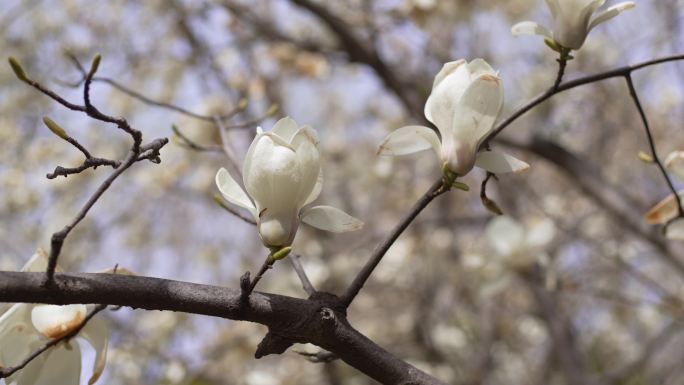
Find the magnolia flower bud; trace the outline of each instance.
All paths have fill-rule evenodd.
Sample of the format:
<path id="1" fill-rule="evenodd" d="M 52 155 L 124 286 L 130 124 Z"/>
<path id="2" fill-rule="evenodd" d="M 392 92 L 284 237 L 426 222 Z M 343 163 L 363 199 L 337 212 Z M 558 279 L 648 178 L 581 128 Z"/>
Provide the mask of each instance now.
<path id="1" fill-rule="evenodd" d="M 337 209 L 327 206 L 316 206 L 303 211 L 303 208 L 317 198 L 322 188 L 322 182 L 317 132 L 309 126 L 300 127 L 292 118 L 283 118 L 276 123 L 272 131 L 264 133 L 259 127 L 257 134 L 249 148 L 243 166 L 243 181 L 246 193 L 224 168 L 220 169 L 216 176 L 216 183 L 224 197 L 230 202 L 248 209 L 255 218 L 262 243 L 269 248 L 283 248 L 291 245 L 301 221 L 326 231 L 341 232 L 356 230 L 362 226 L 362 222 Z"/>
<path id="2" fill-rule="evenodd" d="M 596 26 L 616 16 L 623 11 L 635 7 L 635 2 L 629 1 L 619 3 L 601 12 L 594 14 L 597 9 L 604 4 L 606 0 L 545 0 L 553 16 L 553 32 L 538 23 L 530 21 L 521 22 L 513 26 L 511 31 L 514 35 L 527 34 L 540 35 L 553 40 L 565 48 L 577 50 L 582 46 L 589 32 Z"/>
<path id="3" fill-rule="evenodd" d="M 381 155 L 402 155 L 432 148 L 447 166 L 448 170 L 460 176 L 467 174 L 475 165 L 494 173 L 516 172 L 525 170 L 530 166 L 510 156 L 493 152 L 477 152 L 481 143 L 492 130 L 503 104 L 503 89 L 501 80 L 496 72 L 483 59 L 476 59 L 469 63 L 463 60 L 446 63 L 435 78 L 432 91 L 426 103 L 424 112 L 427 119 L 437 127 L 442 139 L 431 128 L 420 126 L 407 126 L 396 130 L 386 137 L 377 152 Z"/>

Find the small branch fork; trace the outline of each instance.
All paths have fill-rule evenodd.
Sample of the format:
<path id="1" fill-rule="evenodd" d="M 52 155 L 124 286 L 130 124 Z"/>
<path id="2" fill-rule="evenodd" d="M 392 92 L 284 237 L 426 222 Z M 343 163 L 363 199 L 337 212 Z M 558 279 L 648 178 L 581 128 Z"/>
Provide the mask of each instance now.
<path id="1" fill-rule="evenodd" d="M 624 75 L 624 76 L 631 96 L 642 120 L 649 145 L 653 161 L 657 166 L 664 178 L 677 203 L 678 214 L 677 218 L 684 217 L 684 210 L 682 207 L 682 202 L 680 197 L 672 182 L 672 181 L 658 155 L 654 139 L 644 110 L 641 104 L 632 80 L 631 71 Z"/>
<path id="2" fill-rule="evenodd" d="M 484 148 L 498 135 L 507 127 L 528 111 L 557 94 L 577 87 L 611 78 L 619 77 L 623 77 L 637 70 L 651 66 L 668 62 L 684 60 L 684 54 L 678 54 L 664 57 L 618 68 L 611 70 L 583 77 L 563 83 L 559 83 L 558 87 L 552 86 L 546 91 L 538 95 L 498 124 L 485 139 L 479 147 Z"/>
<path id="3" fill-rule="evenodd" d="M 48 342 L 38 349 L 33 352 L 20 363 L 11 367 L 0 367 L 0 378 L 6 378 L 23 369 L 32 361 L 39 356 L 51 348 L 63 342 L 68 343 L 70 339 L 76 336 L 82 329 L 96 314 L 105 309 L 108 305 L 97 305 L 94 309 L 90 311 L 79 325 L 67 334 L 59 338 L 53 339 Z"/>
<path id="4" fill-rule="evenodd" d="M 83 85 L 83 95 L 84 105 L 78 105 L 68 101 L 38 82 L 28 77 L 18 61 L 13 58 L 9 59 L 10 65 L 19 79 L 51 98 L 69 110 L 83 112 L 92 119 L 107 123 L 113 124 L 130 136 L 133 142 L 127 156 L 122 161 L 97 158 L 93 157 L 88 150 L 48 118 L 44 119 L 45 124 L 56 134 L 71 144 L 84 154 L 86 160 L 80 167 L 71 168 L 57 167 L 53 173 L 46 175 L 50 179 L 79 173 L 89 168 L 104 165 L 112 166 L 115 170 L 103 181 L 72 220 L 59 231 L 52 235 L 45 284 L 50 284 L 53 279 L 59 256 L 64 243 L 71 230 L 87 215 L 89 211 L 111 185 L 119 176 L 136 162 L 148 160 L 154 163 L 160 163 L 160 149 L 168 143 L 168 138 L 157 139 L 143 146 L 142 132 L 130 126 L 124 118 L 117 118 L 104 114 L 91 103 L 90 90 L 94 75 L 98 69 L 101 58 L 99 54 L 93 58 L 90 70 L 86 73 L 82 66 L 77 65 L 80 71 L 85 74 Z"/>

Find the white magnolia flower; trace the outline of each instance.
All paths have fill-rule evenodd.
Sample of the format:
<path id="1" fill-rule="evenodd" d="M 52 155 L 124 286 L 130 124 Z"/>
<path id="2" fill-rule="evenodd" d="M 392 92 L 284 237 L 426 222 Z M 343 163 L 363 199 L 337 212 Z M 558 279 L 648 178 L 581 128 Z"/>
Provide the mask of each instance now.
<path id="1" fill-rule="evenodd" d="M 14 305 L 0 317 L 0 367 L 11 367 L 18 364 L 51 339 L 62 337 L 70 332 L 82 322 L 87 315 L 88 307 L 80 304 L 60 306 L 56 305 L 39 305 L 20 303 Z M 81 351 L 79 345 L 75 342 L 61 343 L 44 352 L 34 359 L 24 368 L 6 379 L 7 384 L 30 385 L 79 384 L 81 371 Z M 104 369 L 107 354 L 108 334 L 106 326 L 102 320 L 93 318 L 80 330 L 77 336 L 89 342 L 96 352 L 96 356 L 92 374 L 88 383 L 95 383 Z M 21 270 L 27 272 L 45 271 L 47 264 L 47 254 L 40 248 Z"/>
<path id="2" fill-rule="evenodd" d="M 684 218 L 675 219 L 679 213 L 677 202 L 673 194 L 670 195 L 658 203 L 646 213 L 646 221 L 651 224 L 666 224 L 665 231 L 665 236 L 670 239 L 679 240 L 684 240 Z M 674 151 L 667 156 L 664 163 L 667 168 L 679 179 L 684 180 L 684 151 Z M 679 190 L 678 195 L 684 203 L 684 190 Z"/>
<path id="3" fill-rule="evenodd" d="M 577 50 L 582 46 L 589 32 L 596 26 L 616 16 L 623 11 L 635 7 L 635 1 L 625 1 L 612 6 L 596 14 L 596 10 L 604 4 L 606 0 L 545 0 L 553 16 L 553 33 L 547 28 L 533 21 L 527 21 L 519 23 L 513 26 L 511 31 L 515 35 L 527 34 L 534 35 L 540 35 L 552 40 L 566 48 Z"/>
<path id="4" fill-rule="evenodd" d="M 432 129 L 422 126 L 405 126 L 390 133 L 379 146 L 378 155 L 404 155 L 432 148 L 452 172 L 461 176 L 466 175 L 475 165 L 494 173 L 516 172 L 526 170 L 529 165 L 508 155 L 490 151 L 477 153 L 478 147 L 484 138 L 490 133 L 503 105 L 503 91 L 501 80 L 493 69 L 483 59 L 476 59 L 468 63 L 463 60 L 446 63 L 434 79 L 432 91 L 426 103 L 424 111 L 426 118 L 438 128 L 441 138 Z"/>
<path id="5" fill-rule="evenodd" d="M 362 222 L 338 209 L 330 206 L 318 206 L 302 209 L 317 198 L 321 191 L 322 181 L 317 132 L 309 126 L 299 127 L 293 119 L 287 117 L 278 121 L 270 132 L 263 132 L 259 126 L 256 135 L 248 150 L 243 167 L 243 180 L 246 193 L 223 167 L 216 173 L 216 183 L 223 196 L 230 202 L 249 210 L 257 222 L 259 234 L 264 245 L 270 248 L 280 248 L 290 246 L 293 241 L 300 221 L 320 229 L 333 232 L 343 232 L 357 230 L 363 226 Z"/>

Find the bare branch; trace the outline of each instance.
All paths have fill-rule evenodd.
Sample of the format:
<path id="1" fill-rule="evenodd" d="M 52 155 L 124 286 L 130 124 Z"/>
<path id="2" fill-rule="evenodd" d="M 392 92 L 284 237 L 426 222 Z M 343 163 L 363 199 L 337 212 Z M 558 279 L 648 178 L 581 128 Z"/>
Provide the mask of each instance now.
<path id="1" fill-rule="evenodd" d="M 389 249 L 408 226 L 429 203 L 441 194 L 445 193 L 448 189 L 444 184 L 441 178 L 430 187 L 430 188 L 414 205 L 409 212 L 397 225 L 383 242 L 375 249 L 362 269 L 354 279 L 341 298 L 344 305 L 348 307 L 359 292 Z"/>
<path id="2" fill-rule="evenodd" d="M 268 326 L 271 332 L 286 336 L 299 343 L 312 343 L 335 354 L 343 361 L 383 384 L 445 385 L 445 384 L 392 355 L 354 329 L 347 321 L 343 306 L 336 296 L 322 294 L 310 299 L 301 299 L 273 294 L 251 293 L 247 301 L 243 301 L 240 290 L 222 287 L 139 276 L 128 276 L 112 274 L 55 274 L 51 287 L 43 286 L 44 273 L 0 272 L 0 302 L 18 302 L 59 304 L 96 303 L 152 310 L 170 310 L 255 322 Z"/>
<path id="3" fill-rule="evenodd" d="M 498 124 L 482 142 L 479 148 L 486 148 L 490 141 L 493 139 L 502 131 L 521 116 L 535 107 L 558 93 L 587 84 L 596 82 L 611 78 L 620 77 L 624 77 L 630 74 L 634 71 L 647 67 L 673 61 L 684 60 L 684 54 L 679 54 L 660 58 L 632 65 L 622 67 L 592 75 L 587 76 L 563 83 L 556 87 L 552 87 L 537 96 L 524 105 Z"/>
<path id="4" fill-rule="evenodd" d="M 647 136 L 653 162 L 657 165 L 677 203 L 678 215 L 677 217 L 684 217 L 684 211 L 681 199 L 670 178 L 663 164 L 658 156 L 654 139 L 645 113 L 640 101 L 632 80 L 631 73 L 626 73 L 625 78 L 630 94 L 638 111 L 644 126 L 645 131 Z"/>

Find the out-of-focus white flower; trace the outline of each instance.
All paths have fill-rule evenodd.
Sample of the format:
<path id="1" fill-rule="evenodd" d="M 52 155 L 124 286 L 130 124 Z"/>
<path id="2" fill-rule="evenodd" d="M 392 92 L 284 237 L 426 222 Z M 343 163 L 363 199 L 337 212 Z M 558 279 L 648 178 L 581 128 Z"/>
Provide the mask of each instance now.
<path id="1" fill-rule="evenodd" d="M 486 258 L 482 258 L 480 264 L 471 266 L 479 271 L 479 296 L 483 299 L 491 298 L 505 291 L 515 279 L 514 271 L 519 270 L 524 270 L 537 261 L 543 266 L 549 260 L 543 249 L 553 240 L 555 234 L 555 226 L 550 219 L 537 220 L 528 226 L 524 226 L 512 218 L 505 216 L 497 216 L 489 223 L 485 232 L 487 242 L 493 252 Z M 553 269 L 546 269 L 546 280 L 553 278 Z"/>
<path id="2" fill-rule="evenodd" d="M 577 50 L 581 48 L 589 32 L 596 26 L 616 16 L 623 11 L 635 7 L 635 1 L 625 1 L 612 6 L 596 14 L 597 9 L 604 4 L 606 0 L 545 0 L 553 16 L 553 31 L 533 21 L 526 21 L 514 25 L 511 30 L 514 35 L 528 34 L 533 35 L 540 35 L 552 40 L 564 48 Z"/>
<path id="3" fill-rule="evenodd" d="M 246 193 L 225 169 L 221 168 L 216 175 L 216 183 L 223 196 L 230 202 L 249 210 L 257 222 L 259 234 L 264 245 L 270 248 L 282 248 L 292 245 L 300 221 L 320 229 L 333 232 L 344 232 L 357 230 L 364 226 L 362 222 L 338 209 L 330 206 L 318 206 L 302 209 L 317 198 L 321 191 L 322 183 L 317 132 L 309 126 L 299 127 L 293 119 L 287 117 L 278 121 L 270 132 L 265 132 L 259 127 L 256 135 L 248 150 L 243 167 L 243 181 Z"/>
<path id="4" fill-rule="evenodd" d="M 491 131 L 503 105 L 503 89 L 501 80 L 488 63 L 482 59 L 475 59 L 469 63 L 464 60 L 453 61 L 445 64 L 434 80 L 432 91 L 426 103 L 424 111 L 426 118 L 438 128 L 441 138 L 432 129 L 422 126 L 405 126 L 390 133 L 379 146 L 378 155 L 404 155 L 432 148 L 451 172 L 461 176 L 467 174 L 473 167 L 477 166 L 494 173 L 516 172 L 526 170 L 529 165 L 508 155 L 490 151 L 477 153 L 479 145 Z"/>
<path id="5" fill-rule="evenodd" d="M 648 211 L 645 217 L 647 222 L 651 224 L 666 224 L 664 231 L 667 238 L 675 240 L 684 240 L 684 218 L 680 218 L 674 219 L 680 214 L 674 194 L 670 195 L 658 203 Z M 679 179 L 684 180 L 684 151 L 674 151 L 667 156 L 664 163 L 666 167 Z M 678 194 L 681 200 L 684 201 L 684 190 L 679 190 Z"/>
<path id="6" fill-rule="evenodd" d="M 498 216 L 491 221 L 487 227 L 486 234 L 488 242 L 498 256 L 508 263 L 515 267 L 524 267 L 536 261 L 543 250 L 551 241 L 555 235 L 555 227 L 553 223 L 549 218 L 535 223 L 527 228 L 508 216 Z"/>
<path id="7" fill-rule="evenodd" d="M 88 306 L 79 304 L 61 306 L 55 305 L 39 305 L 20 303 L 14 305 L 0 317 L 0 367 L 12 367 L 20 363 L 32 353 L 41 347 L 51 339 L 63 337 L 80 325 L 87 315 Z M 79 384 L 81 371 L 81 352 L 78 343 L 61 343 L 38 356 L 24 368 L 6 379 L 7 384 L 30 385 Z M 94 384 L 103 372 L 106 360 L 108 337 L 107 327 L 102 320 L 93 318 L 78 332 L 77 337 L 83 338 L 90 343 L 96 353 L 93 371 L 88 383 Z M 47 264 L 47 254 L 40 248 L 21 270 L 27 272 L 45 271 Z"/>

